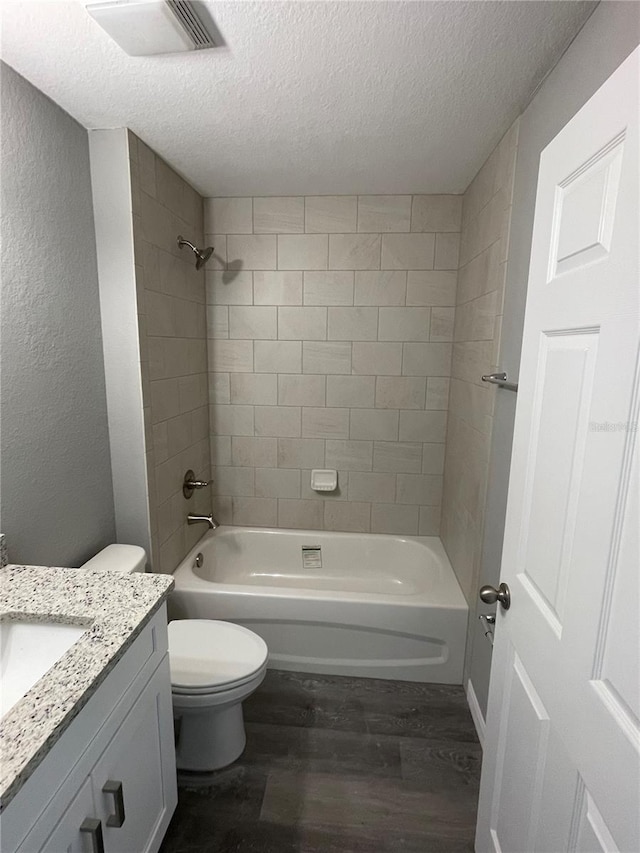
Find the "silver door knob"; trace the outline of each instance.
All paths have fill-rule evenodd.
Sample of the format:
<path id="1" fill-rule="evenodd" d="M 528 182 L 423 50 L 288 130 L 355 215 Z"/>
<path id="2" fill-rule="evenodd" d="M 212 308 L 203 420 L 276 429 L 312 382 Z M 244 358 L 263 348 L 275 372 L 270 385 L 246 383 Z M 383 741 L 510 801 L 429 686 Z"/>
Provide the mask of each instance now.
<path id="1" fill-rule="evenodd" d="M 485 603 L 492 604 L 498 601 L 504 610 L 508 610 L 510 606 L 511 602 L 510 590 L 507 584 L 503 582 L 499 585 L 498 589 L 490 585 L 482 586 L 479 591 L 479 598 Z"/>

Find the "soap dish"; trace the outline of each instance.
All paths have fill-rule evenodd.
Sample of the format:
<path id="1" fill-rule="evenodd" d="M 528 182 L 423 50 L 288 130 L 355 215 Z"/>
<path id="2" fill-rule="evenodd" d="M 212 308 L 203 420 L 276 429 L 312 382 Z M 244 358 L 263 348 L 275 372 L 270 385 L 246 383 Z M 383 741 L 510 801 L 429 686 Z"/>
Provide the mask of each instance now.
<path id="1" fill-rule="evenodd" d="M 316 491 L 334 491 L 337 487 L 337 471 L 330 469 L 313 469 L 311 473 L 311 488 Z"/>

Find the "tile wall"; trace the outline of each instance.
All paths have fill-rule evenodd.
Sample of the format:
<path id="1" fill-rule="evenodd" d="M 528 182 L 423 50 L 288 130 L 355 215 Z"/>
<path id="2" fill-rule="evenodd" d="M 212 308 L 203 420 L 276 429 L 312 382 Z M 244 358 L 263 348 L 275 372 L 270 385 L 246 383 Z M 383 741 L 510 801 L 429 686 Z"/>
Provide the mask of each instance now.
<path id="1" fill-rule="evenodd" d="M 508 257 L 509 231 L 519 123 L 517 120 L 484 164 L 464 195 L 456 305 L 444 482 L 441 537 L 467 600 L 475 604 L 484 530 L 484 518 L 495 393 L 507 393 L 481 381 L 481 375 L 500 368 L 500 342 L 505 282 Z"/>
<path id="2" fill-rule="evenodd" d="M 200 246 L 203 241 L 203 201 L 196 191 L 138 138 L 129 133 L 136 285 L 138 296 L 138 314 L 152 547 L 151 564 L 154 571 L 171 572 L 203 533 L 202 525 L 188 526 L 185 518 L 190 511 L 211 512 L 211 489 L 199 491 L 187 502 L 182 495 L 182 483 L 186 469 L 193 469 L 198 478 L 210 478 L 205 281 L 204 271 L 196 271 L 193 253 L 176 245 L 179 234 Z"/>
<path id="3" fill-rule="evenodd" d="M 214 511 L 225 524 L 435 535 L 439 533 L 462 196 L 333 196 L 206 199 L 205 209 L 206 241 L 217 248 L 207 273 L 211 455 L 214 478 Z M 338 470 L 339 488 L 334 494 L 316 493 L 310 489 L 310 469 L 327 467 Z"/>

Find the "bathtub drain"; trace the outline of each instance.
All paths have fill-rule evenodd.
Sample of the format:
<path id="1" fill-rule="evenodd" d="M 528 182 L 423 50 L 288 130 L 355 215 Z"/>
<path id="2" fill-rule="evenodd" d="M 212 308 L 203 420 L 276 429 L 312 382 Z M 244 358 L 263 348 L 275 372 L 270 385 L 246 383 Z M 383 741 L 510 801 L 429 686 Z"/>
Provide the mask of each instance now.
<path id="1" fill-rule="evenodd" d="M 302 546 L 302 565 L 304 569 L 309 569 L 322 568 L 322 554 L 320 546 Z"/>

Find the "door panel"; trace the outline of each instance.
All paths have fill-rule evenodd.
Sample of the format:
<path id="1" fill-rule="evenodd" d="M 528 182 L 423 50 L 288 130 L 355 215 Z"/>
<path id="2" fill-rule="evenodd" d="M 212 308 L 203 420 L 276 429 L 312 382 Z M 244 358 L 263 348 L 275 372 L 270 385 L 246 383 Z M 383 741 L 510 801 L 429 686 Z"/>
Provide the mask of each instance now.
<path id="1" fill-rule="evenodd" d="M 638 129 L 640 48 L 632 54 L 542 153 L 540 164 L 501 574 L 512 590 L 512 609 L 498 612 L 475 850 L 536 853 L 613 850 L 637 853 L 640 849 L 640 525 L 638 449 L 640 406 L 640 318 Z"/>

